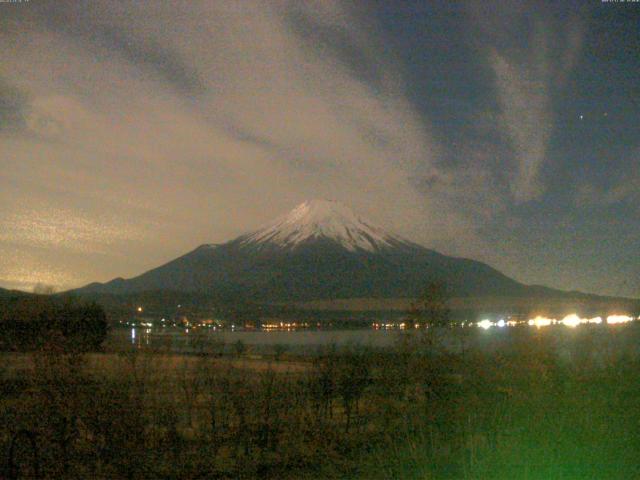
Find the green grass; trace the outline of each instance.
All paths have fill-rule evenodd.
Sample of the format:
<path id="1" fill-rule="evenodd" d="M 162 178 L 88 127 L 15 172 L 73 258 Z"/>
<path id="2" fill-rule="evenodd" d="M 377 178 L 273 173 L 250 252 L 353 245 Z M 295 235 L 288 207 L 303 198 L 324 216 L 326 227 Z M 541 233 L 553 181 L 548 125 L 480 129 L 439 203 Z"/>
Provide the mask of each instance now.
<path id="1" fill-rule="evenodd" d="M 326 350 L 324 356 L 293 362 L 167 355 L 158 353 L 63 355 L 47 353 L 5 354 L 0 360 L 0 474 L 7 472 L 9 448 L 16 431 L 25 430 L 36 434 L 40 473 L 49 478 L 215 478 L 308 479 L 329 478 L 374 479 L 640 479 L 640 362 L 606 350 L 606 341 L 595 343 L 576 337 L 572 356 L 562 359 L 556 356 L 553 335 L 522 330 L 494 353 L 467 351 L 464 356 L 425 351 L 423 342 L 411 340 L 391 351 L 362 350 L 352 346 L 348 351 Z M 33 452 L 23 439 L 16 447 L 18 473 L 23 476 L 34 472 Z"/>

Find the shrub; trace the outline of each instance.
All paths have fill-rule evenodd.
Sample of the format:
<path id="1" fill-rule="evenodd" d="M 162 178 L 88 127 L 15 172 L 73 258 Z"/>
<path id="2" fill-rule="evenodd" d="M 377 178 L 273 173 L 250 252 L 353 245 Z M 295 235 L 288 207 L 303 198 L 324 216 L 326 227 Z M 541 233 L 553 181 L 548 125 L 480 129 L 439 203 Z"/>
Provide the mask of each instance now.
<path id="1" fill-rule="evenodd" d="M 87 351 L 96 350 L 100 348 L 107 335 L 108 329 L 107 318 L 103 308 L 94 303 L 81 303 L 69 301 L 61 302 L 47 297 L 35 296 L 30 296 L 12 300 L 3 306 L 0 316 L 0 348 L 4 350 L 16 350 L 20 351 L 31 350 L 54 346 L 60 350 Z"/>

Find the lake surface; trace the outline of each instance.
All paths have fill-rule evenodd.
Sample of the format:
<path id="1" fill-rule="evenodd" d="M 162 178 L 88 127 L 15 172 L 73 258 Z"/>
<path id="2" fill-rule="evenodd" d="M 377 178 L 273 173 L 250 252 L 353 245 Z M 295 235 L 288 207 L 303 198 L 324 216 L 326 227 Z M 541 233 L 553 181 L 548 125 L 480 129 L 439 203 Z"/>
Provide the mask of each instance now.
<path id="1" fill-rule="evenodd" d="M 145 328 L 116 328 L 110 334 L 110 341 L 119 346 L 130 345 L 141 348 L 168 347 L 172 350 L 186 352 L 195 351 L 203 343 L 215 346 L 221 344 L 232 345 L 240 341 L 258 351 L 271 351 L 275 345 L 285 345 L 291 350 L 302 352 L 306 350 L 334 344 L 338 346 L 355 345 L 380 348 L 393 346 L 401 333 L 397 330 L 354 329 L 350 330 L 302 330 L 280 331 L 254 331 L 208 330 L 196 331 L 185 329 L 146 329 Z"/>
<path id="2" fill-rule="evenodd" d="M 133 348 L 146 350 L 161 349 L 179 353 L 196 353 L 200 351 L 232 352 L 239 341 L 253 354 L 270 354 L 281 345 L 290 353 L 315 355 L 322 348 L 334 344 L 339 348 L 354 345 L 375 348 L 391 348 L 406 334 L 398 330 L 379 330 L 371 329 L 264 331 L 199 330 L 173 329 L 115 328 L 110 333 L 108 345 L 115 349 Z M 527 345 L 542 339 L 562 357 L 571 361 L 582 358 L 587 354 L 603 359 L 613 355 L 624 355 L 634 358 L 640 357 L 640 322 L 634 322 L 624 325 L 582 325 L 574 328 L 558 325 L 540 328 L 526 326 L 485 330 L 473 327 L 442 330 L 438 333 L 440 344 L 453 353 L 471 349 L 489 352 L 499 350 L 509 351 L 514 344 Z"/>

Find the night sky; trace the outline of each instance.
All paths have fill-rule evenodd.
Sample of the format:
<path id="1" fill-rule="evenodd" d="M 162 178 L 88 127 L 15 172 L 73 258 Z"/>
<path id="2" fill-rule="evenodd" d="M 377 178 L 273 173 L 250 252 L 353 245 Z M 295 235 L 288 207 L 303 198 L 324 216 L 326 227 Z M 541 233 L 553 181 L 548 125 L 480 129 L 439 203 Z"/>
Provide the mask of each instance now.
<path id="1" fill-rule="evenodd" d="M 30 290 L 38 281 L 64 290 L 91 282 L 137 275 L 205 243 L 223 242 L 263 224 L 308 198 L 336 199 L 380 226 L 444 253 L 483 260 L 521 282 L 610 294 L 640 297 L 640 3 L 562 2 L 454 2 L 144 1 L 24 1 L 0 4 L 0 287 Z"/>

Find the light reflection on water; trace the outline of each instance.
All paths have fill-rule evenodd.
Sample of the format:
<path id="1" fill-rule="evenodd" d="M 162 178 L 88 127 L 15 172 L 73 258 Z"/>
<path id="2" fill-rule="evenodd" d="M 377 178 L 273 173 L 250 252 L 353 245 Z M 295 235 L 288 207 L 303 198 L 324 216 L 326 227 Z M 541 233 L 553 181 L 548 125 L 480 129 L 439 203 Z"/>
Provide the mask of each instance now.
<path id="1" fill-rule="evenodd" d="M 288 345 L 312 346 L 357 344 L 365 346 L 379 347 L 392 346 L 397 339 L 400 332 L 396 330 L 374 330 L 370 329 L 338 330 L 292 330 L 270 331 L 209 330 L 171 329 L 153 329 L 134 327 L 130 329 L 131 345 L 149 345 L 155 343 L 167 343 L 171 342 L 172 346 L 187 348 L 198 339 L 204 338 L 212 342 L 223 342 L 228 345 L 241 341 L 248 345 L 258 345 L 271 346 L 283 344 Z M 110 334 L 113 340 L 119 341 L 124 329 L 114 329 Z"/>
<path id="2" fill-rule="evenodd" d="M 143 344 L 149 346 L 152 335 L 152 330 L 149 328 L 145 328 L 144 330 L 140 329 L 140 334 L 136 337 L 136 331 L 139 330 L 135 327 L 131 327 L 131 344 L 134 345 L 140 346 Z"/>
<path id="3" fill-rule="evenodd" d="M 385 348 L 397 345 L 400 338 L 408 333 L 397 330 L 372 329 L 332 330 L 252 331 L 197 329 L 165 329 L 135 328 L 131 329 L 115 328 L 110 333 L 109 348 L 134 348 L 158 350 L 176 353 L 194 353 L 202 350 L 204 344 L 211 351 L 233 353 L 235 343 L 240 341 L 246 345 L 251 354 L 273 354 L 275 345 L 286 345 L 290 353 L 302 355 L 314 355 L 323 347 L 334 345 L 341 347 L 352 345 L 376 348 Z M 437 330 L 440 345 L 447 350 L 458 353 L 472 349 L 488 352 L 511 348 L 512 340 L 545 336 L 560 356 L 571 361 L 584 348 L 594 351 L 594 356 L 605 355 L 597 352 L 611 351 L 636 357 L 640 357 L 640 322 L 633 322 L 622 325 L 607 324 L 604 320 L 601 324 L 591 324 L 576 328 L 567 328 L 566 324 L 556 323 L 544 328 L 529 327 L 525 324 L 520 328 L 493 328 L 486 330 L 479 328 L 458 328 Z M 421 330 L 414 333 L 420 336 Z"/>

